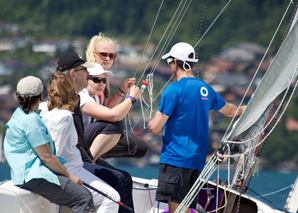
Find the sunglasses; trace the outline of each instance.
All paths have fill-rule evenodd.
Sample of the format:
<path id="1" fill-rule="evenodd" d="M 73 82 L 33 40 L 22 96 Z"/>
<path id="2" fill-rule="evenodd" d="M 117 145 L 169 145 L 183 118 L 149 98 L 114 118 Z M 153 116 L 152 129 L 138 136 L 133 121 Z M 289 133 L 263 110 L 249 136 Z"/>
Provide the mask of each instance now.
<path id="1" fill-rule="evenodd" d="M 103 84 L 106 84 L 107 78 L 93 77 L 91 77 L 87 79 L 94 81 L 92 82 L 96 83 L 100 83 L 103 82 Z"/>
<path id="2" fill-rule="evenodd" d="M 80 69 L 74 69 L 74 71 L 87 71 L 87 68 L 82 68 Z"/>
<path id="3" fill-rule="evenodd" d="M 101 52 L 97 52 L 96 54 L 103 59 L 107 59 L 105 58 L 109 57 L 109 59 L 114 60 L 116 57 L 116 53 L 111 53 Z"/>
<path id="4" fill-rule="evenodd" d="M 169 66 L 173 61 L 174 63 L 174 59 L 172 58 L 168 58 L 167 61 L 167 62 Z"/>

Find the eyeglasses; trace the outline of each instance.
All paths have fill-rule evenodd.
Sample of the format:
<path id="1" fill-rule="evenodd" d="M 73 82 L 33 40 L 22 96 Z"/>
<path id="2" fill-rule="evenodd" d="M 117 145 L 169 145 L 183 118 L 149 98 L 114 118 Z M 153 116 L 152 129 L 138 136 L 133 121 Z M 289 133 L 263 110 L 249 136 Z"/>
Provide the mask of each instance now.
<path id="1" fill-rule="evenodd" d="M 174 63 L 174 58 L 169 58 L 168 57 L 167 62 L 169 66 L 173 61 Z"/>
<path id="2" fill-rule="evenodd" d="M 105 58 L 109 57 L 109 59 L 114 60 L 116 57 L 116 53 L 112 53 L 102 52 L 96 52 L 97 55 L 103 59 L 107 59 Z"/>
<path id="3" fill-rule="evenodd" d="M 91 77 L 87 79 L 94 81 L 92 82 L 96 83 L 100 83 L 103 82 L 103 84 L 106 84 L 107 78 L 93 77 Z"/>
<path id="4" fill-rule="evenodd" d="M 80 69 L 74 69 L 74 71 L 87 71 L 87 68 L 82 68 Z"/>

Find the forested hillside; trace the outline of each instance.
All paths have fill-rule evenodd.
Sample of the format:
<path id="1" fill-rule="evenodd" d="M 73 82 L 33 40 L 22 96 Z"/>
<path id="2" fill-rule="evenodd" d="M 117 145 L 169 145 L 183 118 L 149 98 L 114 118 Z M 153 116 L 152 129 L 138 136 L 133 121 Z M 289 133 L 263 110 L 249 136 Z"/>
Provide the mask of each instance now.
<path id="1" fill-rule="evenodd" d="M 35 38 L 57 37 L 61 38 L 76 37 L 81 36 L 89 38 L 101 31 L 107 35 L 112 36 L 134 43 L 144 44 L 149 34 L 158 10 L 161 4 L 162 0 L 110 0 L 108 1 L 98 0 L 0 0 L 0 18 L 1 22 L 18 23 L 25 27 L 23 32 Z M 233 0 L 224 11 L 199 45 L 200 51 L 200 58 L 204 60 L 220 50 L 237 41 L 252 41 L 267 46 L 289 2 L 284 0 L 264 0 L 260 1 L 244 0 Z M 205 3 L 203 0 L 192 1 L 173 39 L 172 43 L 182 40 L 187 41 L 192 44 L 196 43 L 203 14 Z M 173 0 L 165 0 L 163 4 L 152 35 L 152 41 L 156 43 L 159 41 L 174 13 L 180 3 L 184 4 L 185 1 Z M 201 34 L 203 34 L 229 0 L 208 0 L 202 27 Z M 293 4 L 277 37 L 272 47 L 273 50 L 277 48 L 283 35 L 289 19 L 295 5 Z M 178 12 L 184 12 L 184 10 Z"/>
<path id="2" fill-rule="evenodd" d="M 0 24 L 17 24 L 20 28 L 15 35 L 8 34 L 4 31 L 0 31 L 0 38 L 4 39 L 10 37 L 26 37 L 33 41 L 41 39 L 68 39 L 85 38 L 89 41 L 91 37 L 102 31 L 106 36 L 117 38 L 121 43 L 134 44 L 144 47 L 161 4 L 163 2 L 150 42 L 157 45 L 179 5 L 191 1 L 169 0 L 61 0 L 0 0 Z M 213 56 L 236 42 L 254 42 L 267 47 L 288 5 L 291 0 L 232 0 L 199 44 L 199 55 L 200 63 L 208 61 Z M 229 0 L 193 0 L 185 14 L 169 46 L 179 41 L 185 41 L 193 45 L 197 42 L 198 36 L 202 36 Z M 298 112 L 297 107 L 298 99 L 296 94 L 282 120 L 277 128 L 269 138 L 270 146 L 266 146 L 262 155 L 272 162 L 293 159 L 298 154 L 295 148 L 298 144 L 298 126 L 296 131 L 286 130 L 286 119 L 291 118 L 298 120 Z M 13 51 L 0 51 L 0 59 L 8 59 L 13 58 L 27 63 L 34 67 L 22 72 L 20 75 L 35 74 L 37 66 L 41 65 L 44 61 L 57 60 L 58 54 L 50 56 L 32 51 L 32 42 L 31 44 Z M 292 4 L 270 49 L 271 54 L 277 51 L 281 43 L 296 3 Z M 21 76 L 1 76 L 0 83 L 15 83 Z M 184 13 L 186 9 L 180 9 L 176 13 Z M 200 31 L 200 23 L 202 23 L 202 27 Z"/>

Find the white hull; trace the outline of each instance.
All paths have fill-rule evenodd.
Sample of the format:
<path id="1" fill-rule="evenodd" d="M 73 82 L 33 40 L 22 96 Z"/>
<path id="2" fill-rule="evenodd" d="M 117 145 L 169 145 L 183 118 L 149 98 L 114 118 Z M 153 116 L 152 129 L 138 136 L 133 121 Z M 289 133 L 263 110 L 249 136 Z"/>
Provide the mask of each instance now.
<path id="1" fill-rule="evenodd" d="M 45 199 L 35 194 L 28 191 L 12 185 L 12 181 L 8 181 L 1 185 L 0 186 L 0 200 L 1 212 L 18 213 L 59 213 L 59 206 L 52 204 Z M 155 201 L 155 196 L 157 184 L 156 178 L 151 180 L 139 178 L 134 177 L 133 196 L 135 213 L 153 213 L 153 208 L 155 213 L 161 213 L 169 207 L 166 204 Z M 274 209 L 268 205 L 248 195 L 241 195 L 241 199 L 243 200 L 247 199 L 257 207 L 257 213 L 282 213 L 281 211 Z M 67 208 L 63 208 L 62 213 L 70 213 L 70 210 Z M 232 193 L 236 195 L 240 193 L 233 190 L 229 190 L 229 193 Z M 211 186 L 215 184 L 210 182 Z"/>

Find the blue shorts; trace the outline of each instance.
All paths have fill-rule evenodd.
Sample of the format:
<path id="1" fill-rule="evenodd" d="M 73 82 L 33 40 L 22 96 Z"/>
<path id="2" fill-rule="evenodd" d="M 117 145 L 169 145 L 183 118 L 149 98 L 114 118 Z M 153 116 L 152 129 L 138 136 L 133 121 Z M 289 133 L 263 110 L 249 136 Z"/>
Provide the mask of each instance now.
<path id="1" fill-rule="evenodd" d="M 201 172 L 200 170 L 185 168 L 178 167 L 167 164 L 160 164 L 159 167 L 158 188 L 156 194 L 156 200 L 162 202 L 166 202 L 171 201 L 180 204 L 186 196 L 189 191 L 199 176 Z M 191 204 L 189 208 L 196 208 L 196 204 L 198 203 L 198 195 Z"/>

